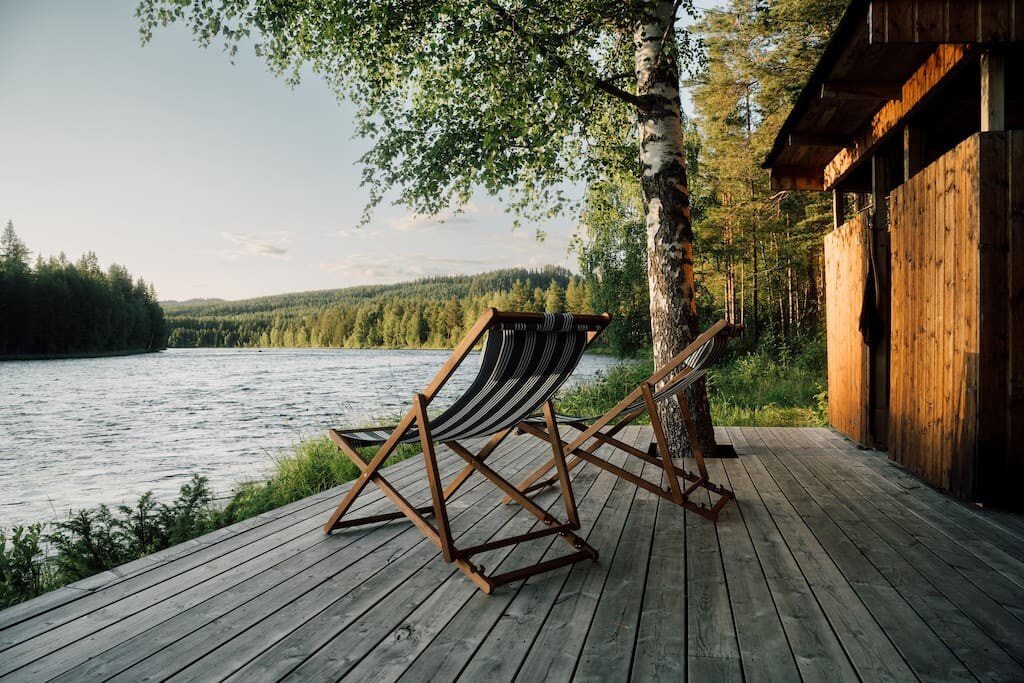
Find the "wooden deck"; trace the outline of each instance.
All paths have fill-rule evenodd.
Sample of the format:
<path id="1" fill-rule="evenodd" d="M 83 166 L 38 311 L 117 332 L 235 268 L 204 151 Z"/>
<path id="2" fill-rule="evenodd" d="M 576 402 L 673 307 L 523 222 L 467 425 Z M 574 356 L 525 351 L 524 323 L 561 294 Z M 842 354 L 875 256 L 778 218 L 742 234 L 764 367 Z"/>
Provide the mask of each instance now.
<path id="1" fill-rule="evenodd" d="M 577 564 L 483 595 L 409 524 L 400 522 L 325 536 L 319 528 L 343 488 L 296 503 L 0 612 L 0 678 L 7 680 L 274 680 L 278 679 L 443 681 L 638 680 L 1024 680 L 1024 517 L 970 509 L 899 471 L 877 453 L 859 451 L 828 430 L 725 427 L 719 439 L 733 443 L 742 457 L 712 462 L 713 473 L 737 492 L 738 504 L 727 507 L 717 527 L 588 465 L 573 472 L 584 534 L 601 553 L 601 562 Z M 451 511 L 452 528 L 470 544 L 529 527 L 533 518 L 501 504 L 490 485 L 476 477 L 461 492 Z M 548 455 L 542 443 L 522 436 L 504 445 L 492 462 L 512 480 Z M 511 568 L 563 549 L 546 540 L 480 557 L 488 568 Z M 416 503 L 428 496 L 420 459 L 390 467 L 389 480 L 413 494 Z M 379 493 L 360 498 L 366 511 L 387 511 Z M 462 462 L 442 448 L 443 473 L 453 474 Z M 637 444 L 650 442 L 649 430 L 636 428 L 626 434 Z M 538 501 L 558 502 L 547 492 Z"/>

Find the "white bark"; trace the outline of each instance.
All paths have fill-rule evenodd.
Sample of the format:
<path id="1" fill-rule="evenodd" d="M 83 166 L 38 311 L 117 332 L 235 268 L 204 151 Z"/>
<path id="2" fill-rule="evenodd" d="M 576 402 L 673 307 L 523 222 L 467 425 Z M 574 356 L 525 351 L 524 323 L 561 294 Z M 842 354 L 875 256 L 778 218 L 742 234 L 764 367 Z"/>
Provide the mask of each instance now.
<path id="1" fill-rule="evenodd" d="M 674 2 L 661 0 L 638 27 L 634 35 L 636 76 L 639 94 L 649 105 L 640 115 L 638 133 L 640 171 L 646 214 L 650 305 L 655 364 L 664 364 L 686 346 L 698 332 L 693 264 L 693 237 L 687 184 L 678 73 L 675 55 Z M 687 393 L 698 429 L 698 437 L 706 453 L 715 447 L 704 386 L 702 382 Z M 688 453 L 689 446 L 677 411 L 671 403 L 666 403 L 661 414 L 674 454 Z"/>

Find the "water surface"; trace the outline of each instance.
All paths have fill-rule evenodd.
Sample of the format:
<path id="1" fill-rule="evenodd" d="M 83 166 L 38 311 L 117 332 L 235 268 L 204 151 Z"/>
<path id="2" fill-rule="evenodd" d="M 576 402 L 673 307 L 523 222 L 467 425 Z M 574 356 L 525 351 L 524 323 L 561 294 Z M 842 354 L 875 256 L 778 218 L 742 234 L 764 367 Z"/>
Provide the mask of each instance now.
<path id="1" fill-rule="evenodd" d="M 421 391 L 448 357 L 448 351 L 342 350 L 336 349 L 173 349 L 156 354 L 92 359 L 0 362 L 0 527 L 66 517 L 69 510 L 99 504 L 129 503 L 148 489 L 167 502 L 194 471 L 208 477 L 218 494 L 227 494 L 238 481 L 264 479 L 273 456 L 305 436 L 320 434 L 329 426 L 364 426 L 403 411 L 415 391 Z M 470 382 L 476 365 L 471 357 L 433 405 L 442 407 L 453 399 L 452 393 Z M 570 382 L 590 377 L 614 361 L 606 356 L 586 355 Z"/>

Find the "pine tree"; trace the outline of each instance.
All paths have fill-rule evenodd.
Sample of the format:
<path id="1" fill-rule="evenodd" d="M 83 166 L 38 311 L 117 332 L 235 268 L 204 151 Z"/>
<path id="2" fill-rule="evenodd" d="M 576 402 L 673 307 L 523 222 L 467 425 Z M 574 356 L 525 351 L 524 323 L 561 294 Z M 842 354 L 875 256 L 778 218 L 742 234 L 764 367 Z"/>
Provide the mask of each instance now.
<path id="1" fill-rule="evenodd" d="M 549 284 L 548 288 L 545 294 L 545 305 L 544 307 L 547 312 L 560 313 L 565 312 L 566 308 L 565 293 L 557 281 L 553 280 Z"/>
<path id="2" fill-rule="evenodd" d="M 31 253 L 25 244 L 16 234 L 12 220 L 8 220 L 5 228 L 0 238 L 0 270 L 7 272 L 20 274 L 27 273 L 29 269 L 29 258 Z"/>
<path id="3" fill-rule="evenodd" d="M 580 314 L 592 312 L 589 295 L 585 283 L 579 278 L 573 277 L 570 281 L 565 293 L 566 307 L 568 312 Z"/>

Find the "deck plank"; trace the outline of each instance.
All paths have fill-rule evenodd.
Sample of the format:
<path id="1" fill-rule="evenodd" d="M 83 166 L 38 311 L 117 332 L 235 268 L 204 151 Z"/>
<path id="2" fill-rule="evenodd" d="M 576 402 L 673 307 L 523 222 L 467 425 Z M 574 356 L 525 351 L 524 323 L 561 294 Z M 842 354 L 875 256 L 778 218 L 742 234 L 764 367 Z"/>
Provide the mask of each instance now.
<path id="1" fill-rule="evenodd" d="M 856 510 L 878 536 L 910 564 L 934 587 L 973 621 L 989 637 L 1019 664 L 1024 665 L 1024 623 L 974 584 L 963 577 L 941 556 L 879 512 L 864 495 L 864 483 L 861 477 L 839 465 L 829 469 L 830 485 L 841 500 Z"/>
<path id="2" fill-rule="evenodd" d="M 818 480 L 818 484 L 811 484 L 806 488 L 817 501 L 824 502 L 828 514 L 844 532 L 849 540 L 893 587 L 929 627 L 976 677 L 983 680 L 1015 681 L 1024 679 L 1024 669 L 1011 658 L 964 613 L 921 575 L 916 568 L 875 532 L 856 507 L 847 503 L 832 482 L 836 465 L 828 455 L 812 455 L 795 462 L 786 462 L 792 471 L 803 468 L 805 475 L 800 477 L 802 481 Z M 892 636 L 902 640 L 904 636 L 901 630 L 895 629 Z"/>
<path id="3" fill-rule="evenodd" d="M 354 623 L 363 624 L 362 617 L 382 600 L 413 597 L 430 591 L 452 571 L 449 565 L 433 562 L 439 550 L 412 526 L 406 525 L 403 534 L 405 542 L 385 547 L 380 552 L 360 558 L 360 568 L 355 572 L 339 574 L 309 593 L 299 596 L 284 608 L 273 611 L 264 610 L 254 619 L 236 618 L 231 621 L 231 634 L 215 650 L 203 652 L 202 658 L 192 657 L 185 669 L 178 672 L 178 680 L 209 680 L 233 675 L 238 681 L 283 677 L 328 643 L 336 634 Z M 453 533 L 490 534 L 505 521 L 491 499 L 490 488 L 477 478 L 475 483 L 453 500 L 451 521 Z M 525 468 L 537 461 L 524 457 L 519 465 Z M 167 652 L 166 657 L 172 657 L 176 652 Z"/>
<path id="4" fill-rule="evenodd" d="M 798 667 L 789 646 L 771 590 L 758 559 L 754 545 L 743 519 L 743 502 L 738 505 L 727 505 L 722 511 L 717 528 L 744 676 L 749 680 L 786 682 L 799 679 Z M 708 463 L 709 475 L 713 481 L 728 485 L 725 462 L 711 459 Z"/>
<path id="5" fill-rule="evenodd" d="M 861 450 L 835 433 L 823 430 L 815 435 L 833 452 L 846 456 L 840 461 L 845 465 L 859 468 L 862 473 L 875 475 L 868 478 L 873 484 L 895 496 L 910 509 L 927 515 L 931 520 L 943 520 L 950 525 L 954 524 L 965 531 L 964 538 L 971 540 L 982 540 L 1020 561 L 1024 561 L 1024 530 L 1017 529 L 1011 522 L 1024 526 L 1024 514 L 990 510 L 967 504 L 939 491 L 888 460 L 884 455 L 874 451 Z"/>
<path id="6" fill-rule="evenodd" d="M 403 629 L 412 628 L 422 637 L 413 647 L 380 649 L 367 656 L 350 674 L 357 680 L 392 680 L 403 676 L 408 680 L 450 680 L 455 679 L 483 641 L 494 642 L 499 639 L 493 633 L 499 621 L 514 622 L 527 636 L 537 629 L 527 622 L 534 615 L 546 613 L 545 596 L 559 594 L 569 571 L 594 571 L 597 567 L 588 561 L 533 577 L 523 584 L 503 587 L 490 597 L 474 591 L 470 598 L 461 604 L 455 617 L 446 623 L 437 623 L 427 611 L 406 620 L 389 635 L 390 640 L 398 637 Z M 581 527 L 578 533 L 592 544 L 600 542 L 594 536 L 594 527 L 613 488 L 614 478 L 593 468 L 582 467 L 574 473 L 573 487 L 576 494 Z M 549 539 L 518 546 L 508 567 L 501 565 L 502 571 L 564 555 L 568 547 L 561 541 Z M 553 506 L 556 513 L 563 510 L 557 490 L 551 487 L 533 498 L 544 507 Z M 491 671 L 488 680 L 512 679 L 498 671 Z M 461 656 L 456 656 L 451 645 L 461 649 Z M 493 561 L 485 558 L 486 566 L 496 566 Z M 420 667 L 410 668 L 415 661 Z"/>
<path id="7" fill-rule="evenodd" d="M 230 588 L 134 636 L 83 665 L 67 672 L 67 680 L 120 673 L 145 659 L 147 663 L 128 672 L 126 677 L 145 678 L 147 670 L 162 671 L 181 666 L 211 651 L 244 629 L 306 596 L 311 590 L 328 602 L 337 589 L 324 583 L 370 576 L 379 569 L 379 564 L 366 559 L 374 550 L 385 546 L 389 557 L 394 557 L 423 539 L 403 523 L 396 522 L 327 537 L 317 528 L 306 533 L 313 545 L 306 552 L 288 557 L 267 571 L 251 576 L 239 576 L 239 582 Z M 427 495 L 427 484 L 421 475 L 405 488 L 411 495 Z M 450 475 L 459 469 L 461 461 L 450 461 L 442 471 Z M 474 499 L 480 495 L 473 487 L 462 493 Z"/>
<path id="8" fill-rule="evenodd" d="M 855 681 L 859 679 L 840 642 L 783 537 L 783 533 L 776 525 L 747 470 L 746 461 L 757 459 L 764 448 L 758 440 L 751 444 L 746 430 L 734 427 L 730 432 L 735 446 L 741 457 L 737 460 L 722 461 L 730 480 L 728 485 L 736 493 L 741 513 L 767 581 L 801 677 L 805 680 L 824 680 Z"/>
<path id="9" fill-rule="evenodd" d="M 637 681 L 660 680 L 684 680 L 686 670 L 687 619 L 686 612 L 686 601 L 677 587 L 686 585 L 686 515 L 677 505 L 659 498 L 653 530 L 654 541 L 649 560 L 648 581 L 641 612 L 633 663 L 632 679 Z M 662 486 L 667 485 L 665 477 L 661 476 Z"/>
<path id="10" fill-rule="evenodd" d="M 694 513 L 686 511 L 686 528 L 687 644 L 687 680 L 696 682 L 707 681 L 733 681 L 742 679 L 742 665 L 725 570 L 716 525 Z M 694 496 L 695 503 L 708 505 L 711 499 L 706 491 L 699 489 Z"/>
<path id="11" fill-rule="evenodd" d="M 766 457 L 756 459 L 745 459 L 744 463 L 775 523 L 784 537 L 809 585 L 859 675 L 866 680 L 914 680 L 914 674 L 818 540 L 800 517 L 765 466 Z M 754 428 L 747 439 L 761 439 L 765 448 L 771 450 L 765 438 L 771 439 L 770 431 Z"/>
<path id="12" fill-rule="evenodd" d="M 975 509 L 932 489 L 873 451 L 859 450 L 828 429 L 718 428 L 719 439 L 733 442 L 741 457 L 709 462 L 712 476 L 736 491 L 739 500 L 725 507 L 716 526 L 594 467 L 581 466 L 572 474 L 585 534 L 602 555 L 599 564 L 581 563 L 502 587 L 491 597 L 476 591 L 415 528 L 400 521 L 325 536 L 318 528 L 346 486 L 331 490 L 98 575 L 0 613 L 0 680 L 278 680 L 284 677 L 387 681 L 560 680 L 1024 680 L 1024 515 Z M 470 482 L 451 504 L 451 523 L 464 544 L 530 529 L 536 522 L 513 506 L 503 506 L 481 478 Z M 514 480 L 550 456 L 543 441 L 513 437 L 492 456 L 498 470 Z M 506 569 L 564 552 L 556 538 L 489 552 L 484 565 Z M 387 467 L 387 477 L 418 501 L 428 495 L 420 458 Z M 390 504 L 373 489 L 356 502 L 366 512 L 386 511 Z M 635 472 L 657 470 L 607 447 L 601 452 Z M 449 477 L 463 461 L 442 448 L 439 466 Z M 625 432 L 640 449 L 651 441 L 649 427 Z M 561 514 L 557 494 L 543 491 L 536 499 Z"/>
<path id="13" fill-rule="evenodd" d="M 768 445 L 773 454 L 762 459 L 765 466 L 800 515 L 847 579 L 854 591 L 917 676 L 926 680 L 975 680 L 965 666 L 882 574 L 845 532 L 844 529 L 861 521 L 809 472 L 805 464 L 813 455 L 813 445 L 800 446 L 799 450 L 810 451 L 794 456 L 795 448 L 783 449 L 777 443 Z"/>
<path id="14" fill-rule="evenodd" d="M 279 518 L 280 524 L 265 525 L 263 536 L 256 540 L 240 546 L 227 540 L 221 542 L 230 548 L 226 551 L 213 553 L 213 559 L 180 572 L 155 570 L 137 578 L 151 584 L 139 590 L 134 579 L 121 583 L 74 603 L 75 614 L 95 596 L 102 606 L 65 621 L 60 614 L 48 613 L 39 619 L 49 626 L 51 621 L 63 621 L 62 628 L 42 628 L 41 632 L 4 650 L 0 665 L 0 676 L 26 666 L 25 675 L 37 677 L 62 673 L 54 668 L 63 660 L 71 662 L 85 658 L 99 645 L 110 645 L 175 614 L 198 604 L 232 586 L 239 578 L 260 573 L 292 554 L 301 554 L 324 543 L 324 534 L 317 532 L 334 502 L 332 498 L 300 510 L 295 515 Z M 384 499 L 380 496 L 368 496 L 359 509 L 372 513 L 383 511 Z M 18 639 L 24 630 L 41 629 L 32 622 L 24 622 L 2 633 Z M 32 664 L 45 652 L 54 652 L 45 664 Z M 446 463 L 449 468 L 456 465 L 453 455 Z M 161 581 L 156 581 L 156 574 L 170 576 Z"/>
<path id="15" fill-rule="evenodd" d="M 561 583 L 542 582 L 535 579 L 526 583 L 515 597 L 502 619 L 493 627 L 460 674 L 459 679 L 467 681 L 488 680 L 510 680 L 514 678 L 538 637 L 543 633 L 554 606 L 561 596 L 566 595 L 566 581 L 584 580 L 584 584 L 593 586 L 599 597 L 614 561 L 615 551 L 636 492 L 635 488 L 612 476 L 612 487 L 603 505 L 603 516 L 611 527 L 594 528 L 594 533 L 601 535 L 596 539 L 603 547 L 604 553 L 597 565 L 582 565 L 561 571 Z M 553 680 L 569 678 L 578 659 L 573 656 L 568 670 L 556 667 L 563 662 L 554 662 L 546 674 Z M 575 645 L 571 630 L 561 633 L 562 642 L 554 647 L 571 653 Z M 619 456 L 615 460 L 620 460 L 624 468 L 636 473 L 641 471 L 636 458 Z M 584 635 L 583 646 L 592 615 L 578 615 L 580 629 Z M 595 611 L 600 600 L 593 601 Z"/>
<path id="16" fill-rule="evenodd" d="M 635 494 L 609 568 L 603 591 L 599 598 L 572 680 L 577 681 L 629 681 L 645 586 L 647 582 L 658 498 L 651 492 L 638 489 Z M 650 481 L 661 470 L 648 463 L 641 470 L 641 476 Z M 664 538 L 663 542 L 672 544 L 672 539 Z"/>
<path id="17" fill-rule="evenodd" d="M 501 591 L 493 596 L 475 595 L 429 644 L 402 675 L 400 680 L 411 681 L 438 680 L 455 680 L 485 640 L 489 640 L 496 624 L 502 619 L 519 619 L 521 614 L 531 615 L 532 609 L 524 610 L 521 606 L 525 601 L 521 600 L 514 608 L 510 606 L 525 586 L 519 591 Z M 618 480 L 609 473 L 593 471 L 590 475 L 598 475 L 584 500 L 590 499 L 585 508 L 580 501 L 580 511 L 589 517 L 598 501 L 605 506 Z M 601 549 L 601 562 L 607 562 L 609 539 L 603 521 L 611 518 L 599 514 L 587 539 L 591 545 Z M 611 448 L 603 447 L 597 453 L 620 465 L 624 463 L 625 454 L 612 452 Z M 573 573 L 589 575 L 594 572 L 584 563 L 577 572 L 575 567 L 558 570 L 559 577 Z M 623 435 L 630 444 L 643 438 L 639 429 Z M 564 595 L 566 588 L 562 585 L 558 594 Z M 537 591 L 532 589 L 528 592 L 536 597 Z M 533 581 L 546 580 L 546 577 L 538 577 Z"/>
<path id="18" fill-rule="evenodd" d="M 406 590 L 382 600 L 374 609 L 370 617 L 337 634 L 335 638 L 291 674 L 296 680 L 315 679 L 342 674 L 356 666 L 376 644 L 383 642 L 389 633 L 401 627 L 402 623 L 413 615 L 423 601 L 427 612 L 432 611 L 435 605 L 444 607 L 446 611 L 434 616 L 442 624 L 446 623 L 464 603 L 478 592 L 472 584 L 440 562 L 434 562 L 423 573 L 429 576 L 429 570 L 448 576 L 455 576 L 459 580 L 442 582 L 433 578 L 433 591 Z M 495 494 L 495 517 L 502 521 L 501 526 L 480 534 L 475 526 L 466 537 L 465 543 L 476 544 L 495 538 L 528 532 L 533 526 L 535 518 L 520 510 L 519 506 L 499 504 L 500 494 Z M 502 562 L 516 549 L 509 547 L 493 552 L 491 562 L 487 567 L 502 567 Z M 589 478 L 593 473 L 585 469 L 577 469 L 574 476 Z M 562 504 L 550 496 L 546 502 L 550 506 Z M 542 579 L 554 582 L 553 572 Z M 585 496 L 580 502 L 581 509 L 589 497 Z M 527 553 L 537 547 L 535 543 Z M 504 590 L 514 590 L 513 586 Z"/>
<path id="19" fill-rule="evenodd" d="M 861 474 L 863 483 L 870 488 L 880 510 L 888 513 L 898 509 L 897 520 L 908 532 L 926 539 L 941 553 L 951 552 L 968 573 L 980 571 L 979 577 L 991 595 L 1013 609 L 1021 611 L 1024 592 L 1024 541 L 995 526 L 971 509 L 917 481 L 907 482 L 908 475 L 892 465 L 883 464 L 880 457 L 844 457 L 842 462 L 845 467 Z M 897 490 L 885 486 L 882 482 L 886 469 L 900 484 Z M 992 577 L 989 570 L 997 571 L 1002 576 Z M 850 456 L 849 450 L 839 451 Z"/>

